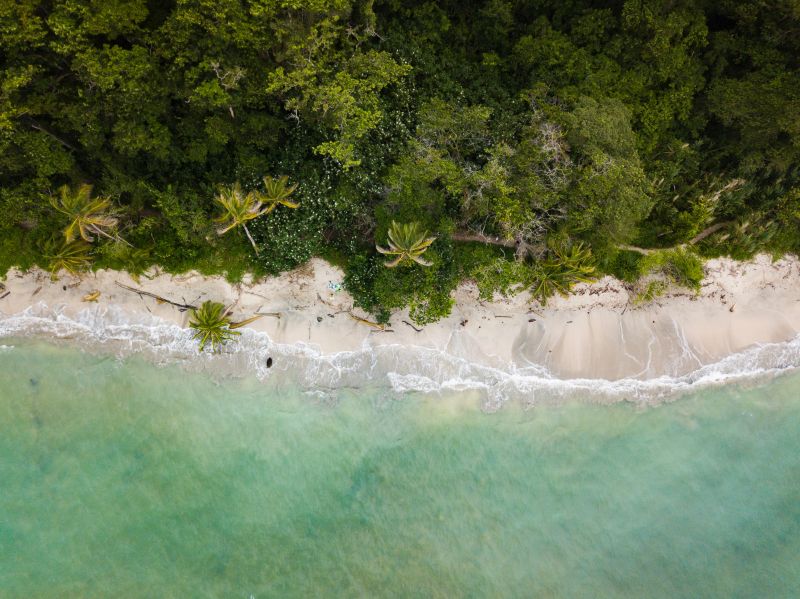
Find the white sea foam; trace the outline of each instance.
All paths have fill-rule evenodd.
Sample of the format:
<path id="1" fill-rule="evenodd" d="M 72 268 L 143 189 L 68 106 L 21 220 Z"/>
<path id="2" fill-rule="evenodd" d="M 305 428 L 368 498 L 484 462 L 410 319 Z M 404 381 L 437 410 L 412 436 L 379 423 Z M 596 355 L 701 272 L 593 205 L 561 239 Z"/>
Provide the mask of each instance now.
<path id="1" fill-rule="evenodd" d="M 74 318 L 39 303 L 19 314 L 0 319 L 0 337 L 31 337 L 65 340 L 85 348 L 110 352 L 121 357 L 137 353 L 158 364 L 181 363 L 187 368 L 237 376 L 253 374 L 263 380 L 286 380 L 314 393 L 328 395 L 342 389 L 359 388 L 369 385 L 383 385 L 397 393 L 473 391 L 483 395 L 485 409 L 495 409 L 510 399 L 532 404 L 576 397 L 599 402 L 629 401 L 646 402 L 658 401 L 700 388 L 767 377 L 800 366 L 800 336 L 788 342 L 757 345 L 681 376 L 663 376 L 649 379 L 631 378 L 617 380 L 593 379 L 558 379 L 540 365 L 500 368 L 477 363 L 434 349 L 397 345 L 365 346 L 356 351 L 325 354 L 311 344 L 275 344 L 266 334 L 246 329 L 238 339 L 219 354 L 200 354 L 189 330 L 148 315 L 131 315 L 115 307 L 94 306 L 83 310 Z M 265 366 L 268 357 L 273 358 L 273 368 Z M 0 351 L 13 347 L 2 345 Z"/>

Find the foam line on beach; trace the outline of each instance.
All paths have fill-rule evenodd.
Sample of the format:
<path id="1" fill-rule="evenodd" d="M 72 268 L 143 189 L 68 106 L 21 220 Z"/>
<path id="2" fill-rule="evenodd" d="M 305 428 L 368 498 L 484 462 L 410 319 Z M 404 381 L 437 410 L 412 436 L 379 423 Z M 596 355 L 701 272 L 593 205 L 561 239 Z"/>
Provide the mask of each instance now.
<path id="1" fill-rule="evenodd" d="M 800 336 L 786 342 L 760 344 L 679 376 L 663 375 L 658 377 L 611 380 L 599 378 L 559 378 L 542 365 L 502 368 L 473 362 L 442 350 L 402 345 L 367 345 L 357 350 L 327 353 L 307 343 L 286 344 L 274 342 L 266 333 L 246 329 L 237 342 L 218 354 L 200 354 L 189 330 L 153 316 L 131 315 L 118 308 L 96 306 L 84 309 L 74 318 L 40 303 L 16 315 L 0 319 L 0 338 L 28 337 L 62 341 L 93 351 L 108 352 L 121 358 L 135 354 L 159 364 L 182 364 L 188 368 L 214 372 L 221 376 L 244 376 L 252 374 L 265 381 L 288 382 L 313 392 L 332 393 L 345 389 L 380 386 L 399 394 L 416 392 L 432 394 L 460 391 L 479 392 L 486 409 L 496 409 L 509 399 L 531 405 L 542 402 L 560 401 L 574 397 L 602 403 L 619 401 L 658 402 L 700 388 L 769 377 L 800 366 Z M 273 367 L 266 367 L 268 357 L 273 358 Z"/>

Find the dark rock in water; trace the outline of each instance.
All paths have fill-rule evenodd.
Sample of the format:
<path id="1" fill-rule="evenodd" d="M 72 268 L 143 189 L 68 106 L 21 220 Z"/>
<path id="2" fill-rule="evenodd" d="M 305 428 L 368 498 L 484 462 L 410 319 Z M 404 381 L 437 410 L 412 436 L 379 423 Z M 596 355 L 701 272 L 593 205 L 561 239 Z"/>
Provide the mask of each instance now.
<path id="1" fill-rule="evenodd" d="M 267 368 L 271 368 L 271 367 L 273 363 L 273 359 L 270 357 L 268 357 L 266 361 L 266 364 Z"/>
<path id="2" fill-rule="evenodd" d="M 32 387 L 37 387 L 39 382 L 38 379 L 32 378 L 31 379 L 30 377 L 29 382 Z"/>

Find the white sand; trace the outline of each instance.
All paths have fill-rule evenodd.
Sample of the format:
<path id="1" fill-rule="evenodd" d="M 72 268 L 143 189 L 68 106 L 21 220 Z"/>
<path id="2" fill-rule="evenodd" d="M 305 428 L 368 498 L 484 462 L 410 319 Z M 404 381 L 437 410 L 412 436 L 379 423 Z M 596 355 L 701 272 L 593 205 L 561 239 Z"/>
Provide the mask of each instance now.
<path id="1" fill-rule="evenodd" d="M 95 290 L 100 291 L 99 306 L 113 304 L 130 313 L 145 312 L 185 327 L 189 313 L 120 288 L 115 281 L 179 302 L 197 305 L 207 299 L 234 304 L 233 320 L 242 320 L 256 313 L 278 313 L 280 317 L 266 316 L 247 326 L 266 333 L 274 341 L 282 343 L 304 342 L 317 346 L 322 352 L 331 353 L 386 344 L 414 345 L 435 348 L 491 366 L 543 365 L 562 378 L 650 378 L 666 374 L 681 375 L 757 344 L 790 340 L 800 332 L 800 260 L 788 257 L 773 263 L 768 256 L 760 256 L 752 262 L 740 263 L 725 259 L 708 261 L 706 268 L 707 277 L 698 296 L 679 289 L 647 306 L 633 307 L 629 291 L 618 281 L 607 277 L 593 284 L 577 286 L 570 298 L 555 298 L 543 309 L 526 294 L 481 303 L 474 284 L 465 283 L 455 292 L 456 304 L 450 317 L 416 332 L 406 312 L 394 314 L 386 331 L 378 331 L 351 318 L 352 298 L 344 291 L 331 291 L 329 282 L 342 283 L 343 272 L 319 259 L 281 277 L 233 285 L 218 277 L 205 277 L 191 273 L 177 276 L 154 273 L 136 283 L 125 273 L 103 270 L 76 279 L 66 274 L 53 283 L 44 271 L 9 271 L 0 294 L 0 318 L 11 316 L 41 303 L 70 317 L 92 305 L 82 299 Z M 368 315 L 355 308 L 354 313 L 366 319 Z"/>

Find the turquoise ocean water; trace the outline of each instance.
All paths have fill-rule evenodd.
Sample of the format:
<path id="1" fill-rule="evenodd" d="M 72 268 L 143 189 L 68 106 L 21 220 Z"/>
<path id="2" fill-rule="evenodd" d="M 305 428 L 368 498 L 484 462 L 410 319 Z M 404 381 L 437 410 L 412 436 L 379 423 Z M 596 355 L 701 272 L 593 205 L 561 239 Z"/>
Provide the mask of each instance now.
<path id="1" fill-rule="evenodd" d="M 466 392 L 443 395 L 397 394 L 378 387 L 317 396 L 278 382 L 243 378 L 218 379 L 172 366 L 157 368 L 136 357 L 120 360 L 33 341 L 9 340 L 0 352 L 0 598 L 141 597 L 234 598 L 291 597 L 800 597 L 800 376 L 790 373 L 770 381 L 704 389 L 656 407 L 624 402 L 608 405 L 587 404 L 579 395 L 557 405 L 525 406 L 511 401 L 492 414 L 481 411 L 478 396 Z"/>

